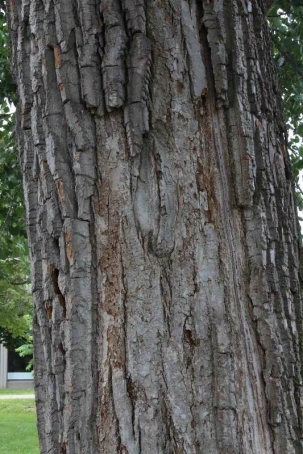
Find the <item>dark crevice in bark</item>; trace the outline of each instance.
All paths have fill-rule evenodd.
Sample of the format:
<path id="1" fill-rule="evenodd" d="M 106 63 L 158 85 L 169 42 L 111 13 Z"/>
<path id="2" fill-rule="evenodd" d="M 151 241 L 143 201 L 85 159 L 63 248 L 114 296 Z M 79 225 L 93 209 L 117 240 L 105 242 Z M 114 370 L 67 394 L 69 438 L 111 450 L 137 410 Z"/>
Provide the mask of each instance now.
<path id="1" fill-rule="evenodd" d="M 61 444 L 60 450 L 60 454 L 67 454 L 67 448 L 65 442 L 62 446 Z"/>
<path id="2" fill-rule="evenodd" d="M 170 339 L 171 335 L 170 319 L 171 313 L 172 293 L 171 288 L 171 282 L 169 278 L 167 276 L 167 269 L 166 271 L 165 267 L 160 275 L 160 286 L 161 296 L 163 307 L 164 320 L 165 320 L 167 326 L 168 332 L 168 336 Z"/>
<path id="3" fill-rule="evenodd" d="M 203 59 L 206 71 L 207 81 L 207 91 L 202 99 L 202 104 L 206 104 L 209 97 L 211 98 L 216 96 L 215 91 L 215 83 L 214 74 L 212 70 L 211 51 L 210 45 L 207 38 L 208 33 L 208 29 L 204 23 L 204 9 L 201 1 L 197 1 L 197 7 L 199 16 L 198 17 L 198 21 L 200 25 L 199 30 L 199 35 L 201 44 L 202 52 Z"/>
<path id="4" fill-rule="evenodd" d="M 63 346 L 62 342 L 60 342 L 58 346 L 58 348 L 61 354 L 64 356 L 66 352 Z"/>
<path id="5" fill-rule="evenodd" d="M 126 387 L 129 398 L 130 398 L 131 408 L 132 428 L 133 434 L 134 440 L 136 436 L 135 433 L 135 408 L 137 397 L 136 387 L 135 386 L 130 375 L 126 376 Z"/>
<path id="6" fill-rule="evenodd" d="M 64 295 L 61 293 L 58 282 L 59 274 L 59 270 L 53 266 L 51 266 L 51 268 L 50 272 L 53 285 L 54 291 L 58 298 L 60 304 L 63 310 L 63 317 L 66 318 L 66 303 Z"/>

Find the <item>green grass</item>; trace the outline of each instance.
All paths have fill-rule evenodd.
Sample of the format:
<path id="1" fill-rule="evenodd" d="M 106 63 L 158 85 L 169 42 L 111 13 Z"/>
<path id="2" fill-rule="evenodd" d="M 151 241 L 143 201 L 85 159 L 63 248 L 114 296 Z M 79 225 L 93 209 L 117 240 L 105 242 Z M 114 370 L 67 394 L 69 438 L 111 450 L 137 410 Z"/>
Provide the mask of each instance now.
<path id="1" fill-rule="evenodd" d="M 24 388 L 18 389 L 9 389 L 5 388 L 7 389 L 0 389 L 0 395 L 4 395 L 3 394 L 7 395 L 18 394 L 20 395 L 29 394 L 33 395 L 34 394 L 34 390 L 33 388 L 29 388 L 23 389 Z"/>
<path id="2" fill-rule="evenodd" d="M 0 454 L 39 454 L 38 441 L 36 425 L 36 417 L 35 404 L 33 399 L 0 399 Z"/>

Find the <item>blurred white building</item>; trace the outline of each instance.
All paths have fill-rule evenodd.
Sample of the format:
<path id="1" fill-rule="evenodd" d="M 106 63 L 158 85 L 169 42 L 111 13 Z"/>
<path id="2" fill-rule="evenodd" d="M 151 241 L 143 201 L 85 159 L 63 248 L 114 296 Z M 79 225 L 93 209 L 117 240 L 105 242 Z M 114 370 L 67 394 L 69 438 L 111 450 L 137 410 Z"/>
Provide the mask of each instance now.
<path id="1" fill-rule="evenodd" d="M 28 388 L 33 387 L 33 377 L 32 373 L 25 370 L 26 364 L 26 360 L 22 358 L 14 351 L 9 351 L 0 343 L 0 388 Z"/>

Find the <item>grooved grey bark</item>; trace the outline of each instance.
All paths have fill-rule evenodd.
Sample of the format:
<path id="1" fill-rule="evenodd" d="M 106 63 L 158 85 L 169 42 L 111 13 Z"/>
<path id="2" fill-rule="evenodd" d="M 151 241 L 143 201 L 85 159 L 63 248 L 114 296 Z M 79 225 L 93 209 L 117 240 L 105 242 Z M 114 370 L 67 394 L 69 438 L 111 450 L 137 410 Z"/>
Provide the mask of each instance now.
<path id="1" fill-rule="evenodd" d="M 41 454 L 233 454 L 302 454 L 302 305 L 299 281 L 299 235 L 292 180 L 275 71 L 271 60 L 270 41 L 263 1 L 233 0 L 152 0 L 8 0 L 8 8 L 14 72 L 19 92 L 18 137 L 25 192 L 35 308 L 35 381 Z"/>

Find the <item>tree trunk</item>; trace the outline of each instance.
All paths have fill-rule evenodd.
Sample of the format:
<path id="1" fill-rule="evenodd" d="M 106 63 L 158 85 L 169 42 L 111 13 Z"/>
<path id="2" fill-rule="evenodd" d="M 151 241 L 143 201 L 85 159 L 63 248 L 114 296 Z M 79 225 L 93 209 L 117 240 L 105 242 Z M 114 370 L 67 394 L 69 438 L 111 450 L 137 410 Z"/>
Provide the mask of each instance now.
<path id="1" fill-rule="evenodd" d="M 299 282 L 299 236 L 292 179 L 266 18 L 262 0 L 90 0 L 8 0 L 14 72 L 19 91 L 18 136 L 25 189 L 34 299 L 35 379 L 40 445 L 42 454 L 239 454 L 283 454 L 302 453 L 302 307 Z"/>

